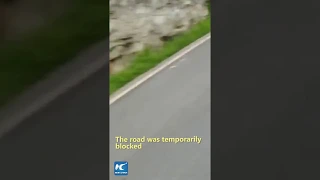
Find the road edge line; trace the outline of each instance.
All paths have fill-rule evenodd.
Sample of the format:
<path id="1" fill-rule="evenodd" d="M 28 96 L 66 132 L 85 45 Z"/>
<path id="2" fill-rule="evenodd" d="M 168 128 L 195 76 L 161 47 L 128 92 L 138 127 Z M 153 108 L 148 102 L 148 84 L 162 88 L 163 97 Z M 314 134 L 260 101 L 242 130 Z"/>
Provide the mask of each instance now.
<path id="1" fill-rule="evenodd" d="M 192 43 L 182 49 L 167 59 L 163 61 L 159 64 L 158 65 L 139 76 L 124 86 L 112 94 L 109 99 L 109 106 L 111 105 L 136 88 L 160 72 L 173 63 L 177 61 L 191 51 L 210 39 L 211 37 L 211 33 L 209 33 L 204 36 L 198 39 Z"/>
<path id="2" fill-rule="evenodd" d="M 53 90 L 49 92 L 45 92 L 44 94 L 37 98 L 27 107 L 18 107 L 18 109 L 13 108 L 9 106 L 8 108 L 9 110 L 5 109 L 0 111 L 1 116 L 0 127 L 0 138 L 1 138 L 29 117 L 40 110 L 59 97 L 70 90 L 72 88 L 76 86 L 92 76 L 94 74 L 105 67 L 107 68 L 107 63 L 108 63 L 106 55 L 102 55 L 95 61 L 88 65 L 85 69 L 81 69 L 81 70 L 74 73 L 68 79 Z M 38 84 L 46 81 L 46 78 L 42 81 L 38 82 Z M 18 97 L 16 100 L 18 103 L 20 100 Z M 12 112 L 16 110 L 18 112 Z M 12 104 L 15 105 L 15 102 Z"/>

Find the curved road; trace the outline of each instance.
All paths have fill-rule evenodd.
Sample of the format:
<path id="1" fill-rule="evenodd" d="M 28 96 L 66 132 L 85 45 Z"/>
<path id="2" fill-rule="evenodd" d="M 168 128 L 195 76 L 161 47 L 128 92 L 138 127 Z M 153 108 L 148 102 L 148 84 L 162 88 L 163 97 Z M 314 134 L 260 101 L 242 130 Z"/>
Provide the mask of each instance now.
<path id="1" fill-rule="evenodd" d="M 137 180 L 166 179 L 173 177 L 177 180 L 210 179 L 210 42 L 209 40 L 187 54 L 182 59 L 158 74 L 110 106 L 110 167 L 111 179 L 118 179 L 113 174 L 113 160 L 127 160 L 129 164 L 129 175 L 127 179 Z M 31 179 L 36 180 L 99 180 L 108 179 L 108 124 L 109 114 L 108 109 L 109 103 L 108 84 L 108 71 L 105 69 L 97 73 L 84 82 L 60 97 L 39 112 L 35 114 L 7 135 L 0 139 L 0 179 L 9 180 Z M 197 136 L 202 138 L 201 143 L 175 144 L 144 144 L 142 150 L 115 150 L 114 143 L 114 137 L 119 135 L 129 137 L 147 136 L 152 137 L 190 137 Z"/>
<path id="2" fill-rule="evenodd" d="M 110 168 L 111 180 L 120 178 L 113 176 L 113 161 L 126 160 L 129 164 L 128 180 L 166 180 L 170 179 L 179 180 L 193 180 L 197 179 L 206 180 L 210 180 L 210 84 L 210 39 L 187 54 L 177 62 L 161 72 L 110 106 Z M 142 143 L 142 149 L 136 150 L 123 150 L 115 149 L 116 139 L 117 135 L 129 138 L 137 138 L 145 136 L 146 138 L 179 137 L 185 138 L 197 136 L 203 139 L 200 144 L 194 143 Z"/>
<path id="3" fill-rule="evenodd" d="M 108 75 L 108 69 L 106 68 L 88 79 L 84 82 L 58 98 L 42 110 L 29 118 L 8 134 L 0 139 L 0 180 L 19 180 L 23 179 L 44 180 L 100 180 L 109 178 L 107 172 L 108 166 L 108 129 L 107 131 L 109 114 L 108 110 L 109 102 L 108 83 L 107 79 Z"/>

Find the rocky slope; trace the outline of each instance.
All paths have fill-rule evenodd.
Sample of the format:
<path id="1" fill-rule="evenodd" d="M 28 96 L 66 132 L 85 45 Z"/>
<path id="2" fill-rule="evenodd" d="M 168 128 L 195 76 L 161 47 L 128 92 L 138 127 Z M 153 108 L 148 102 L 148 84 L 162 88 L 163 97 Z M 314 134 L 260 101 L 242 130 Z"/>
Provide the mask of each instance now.
<path id="1" fill-rule="evenodd" d="M 110 40 L 110 69 L 112 73 L 122 70 L 125 66 L 129 64 L 132 59 L 133 55 L 142 50 L 147 46 L 157 47 L 162 45 L 163 42 L 171 37 L 189 29 L 190 26 L 204 18 L 209 14 L 205 2 L 207 0 L 110 0 L 110 28 L 109 32 Z"/>

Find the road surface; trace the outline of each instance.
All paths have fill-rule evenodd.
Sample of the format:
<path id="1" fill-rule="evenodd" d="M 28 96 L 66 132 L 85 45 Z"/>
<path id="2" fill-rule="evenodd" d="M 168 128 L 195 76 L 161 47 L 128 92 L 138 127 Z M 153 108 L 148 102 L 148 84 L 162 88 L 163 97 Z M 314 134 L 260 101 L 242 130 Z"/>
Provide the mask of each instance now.
<path id="1" fill-rule="evenodd" d="M 153 179 L 167 179 L 174 176 L 177 180 L 198 178 L 206 180 L 210 178 L 210 42 L 208 41 L 187 54 L 183 60 L 178 62 L 172 67 L 163 71 L 118 101 L 111 105 L 110 110 L 111 142 L 110 146 L 111 156 L 110 164 L 113 169 L 113 160 L 127 160 L 129 164 L 129 174 L 128 179 L 146 180 Z M 36 180 L 100 180 L 108 178 L 108 123 L 109 115 L 108 108 L 109 104 L 108 83 L 106 79 L 108 75 L 107 69 L 97 73 L 87 80 L 60 97 L 39 112 L 35 114 L 7 135 L 0 139 L 0 179 L 9 180 L 31 179 Z M 182 137 L 197 136 L 202 138 L 201 144 L 152 144 L 144 145 L 142 150 L 136 151 L 114 151 L 114 137 L 118 135 L 134 137 L 141 136 L 175 136 Z M 110 178 L 114 179 L 113 171 Z"/>
<path id="2" fill-rule="evenodd" d="M 75 87 L 65 94 L 61 96 L 46 107 L 26 120 L 10 133 L 0 139 L 0 180 L 19 180 L 23 179 L 42 180 L 100 180 L 108 178 L 108 143 L 107 139 L 108 135 L 108 119 L 109 115 L 108 108 L 109 104 L 108 81 L 107 82 L 108 72 L 106 68 L 98 72 L 81 84 Z"/>
<path id="3" fill-rule="evenodd" d="M 126 96 L 116 102 L 110 106 L 110 168 L 111 180 L 122 179 L 113 175 L 113 165 L 114 161 L 124 160 L 128 161 L 129 167 L 128 180 L 166 180 L 170 179 L 179 180 L 193 180 L 197 179 L 206 180 L 210 180 L 210 61 L 210 39 L 205 42 L 189 53 L 179 61 L 164 70 Z M 120 150 L 115 147 L 117 135 L 129 138 L 147 137 L 151 138 L 174 137 L 190 137 L 197 136 L 203 139 L 200 144 L 194 143 L 142 143 L 142 149 L 136 150 Z"/>
<path id="4" fill-rule="evenodd" d="M 268 0 L 257 1 L 253 0 L 229 0 L 223 1 L 213 1 L 212 61 L 212 139 L 212 178 L 219 180 L 241 179 L 250 180 L 285 180 L 320 179 L 319 171 L 320 167 L 320 48 L 320 5 L 319 1 L 311 0 L 302 1 Z"/>

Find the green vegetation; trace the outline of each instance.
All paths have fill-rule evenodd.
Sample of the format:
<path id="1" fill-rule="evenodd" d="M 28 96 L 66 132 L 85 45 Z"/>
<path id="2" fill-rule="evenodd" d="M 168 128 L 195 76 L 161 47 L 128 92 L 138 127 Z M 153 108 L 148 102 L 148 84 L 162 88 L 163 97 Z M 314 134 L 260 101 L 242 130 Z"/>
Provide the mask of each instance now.
<path id="1" fill-rule="evenodd" d="M 210 0 L 207 0 L 206 2 L 209 12 L 211 12 L 211 7 Z"/>
<path id="2" fill-rule="evenodd" d="M 105 0 L 77 0 L 72 9 L 52 24 L 37 31 L 23 39 L 15 42 L 8 43 L 5 47 L 0 49 L 0 106 L 2 106 L 18 94 L 39 80 L 46 77 L 47 74 L 72 59 L 77 53 L 100 40 L 108 37 L 108 6 Z M 127 83 L 156 65 L 204 35 L 210 32 L 210 18 L 207 18 L 196 25 L 188 31 L 165 43 L 165 45 L 159 50 L 148 49 L 138 54 L 132 64 L 125 70 L 110 77 L 110 93 L 115 91 Z"/>
<path id="3" fill-rule="evenodd" d="M 129 67 L 122 71 L 114 75 L 111 75 L 110 80 L 110 94 L 111 94 L 138 76 L 142 74 L 150 69 L 154 67 L 161 62 L 171 56 L 191 43 L 195 41 L 210 32 L 210 19 L 209 17 L 195 25 L 188 31 L 176 37 L 172 40 L 165 43 L 163 47 L 159 50 L 146 49 L 146 50 L 138 54 L 135 59 Z"/>
<path id="4" fill-rule="evenodd" d="M 109 19 L 108 14 L 108 6 L 106 1 L 102 0 L 77 0 L 79 1 L 74 1 L 73 8 L 51 25 L 41 29 L 18 42 L 11 42 L 5 47 L 0 49 L 0 106 L 4 105 L 9 100 L 40 79 L 44 77 L 50 72 L 59 66 L 71 60 L 77 53 L 100 40 L 108 37 L 108 24 Z"/>

